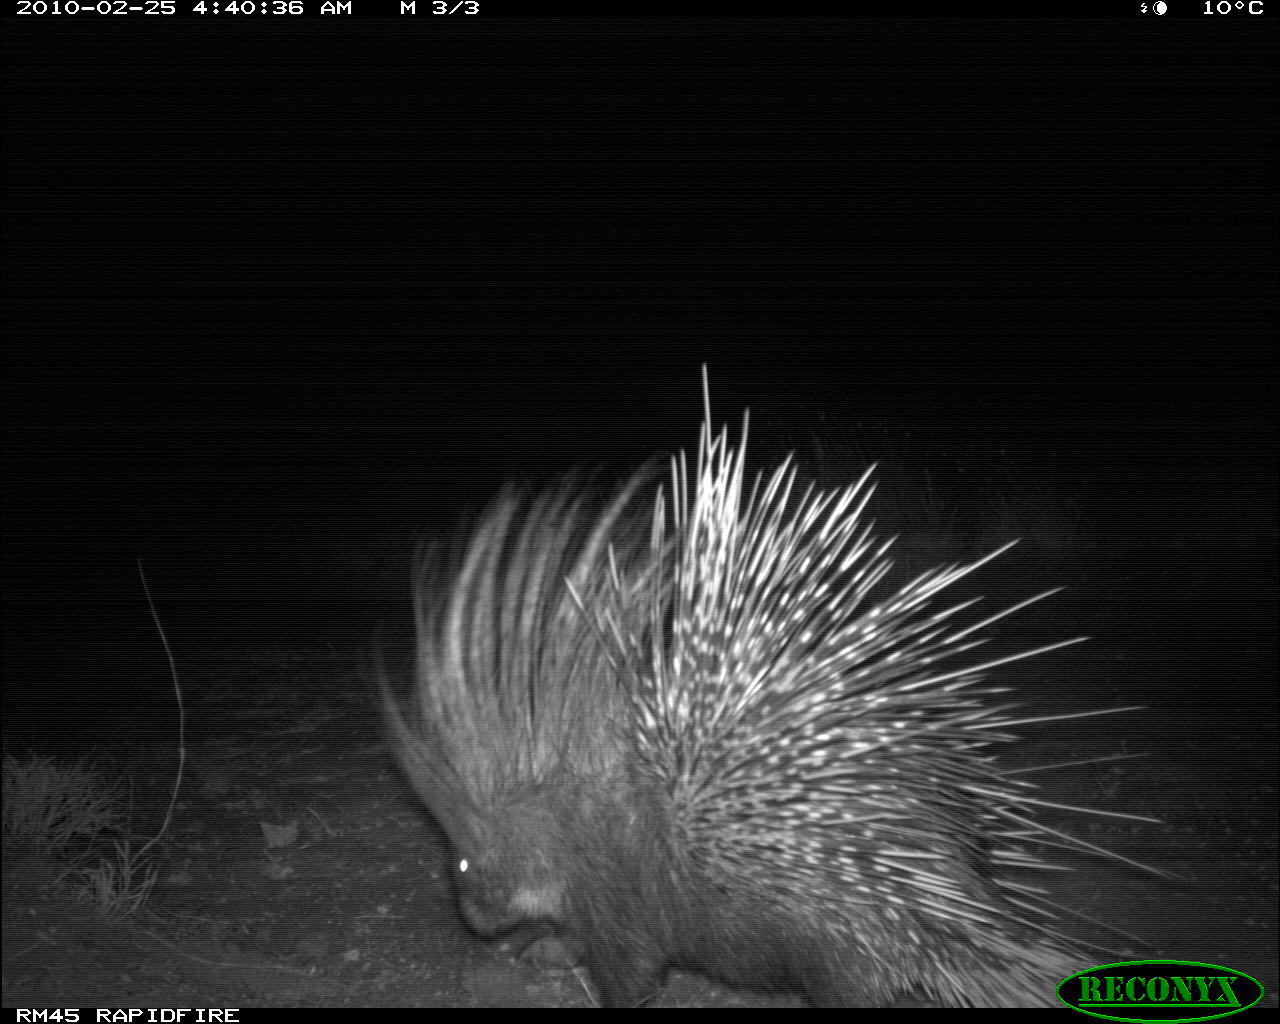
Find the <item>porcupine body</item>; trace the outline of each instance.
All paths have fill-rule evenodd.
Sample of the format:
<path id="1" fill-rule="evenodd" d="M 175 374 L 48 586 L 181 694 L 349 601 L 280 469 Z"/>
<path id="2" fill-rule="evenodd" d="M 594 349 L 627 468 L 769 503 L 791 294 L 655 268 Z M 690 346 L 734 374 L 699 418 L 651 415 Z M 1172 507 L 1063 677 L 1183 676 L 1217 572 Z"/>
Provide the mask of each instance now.
<path id="1" fill-rule="evenodd" d="M 787 463 L 744 495 L 743 449 L 711 433 L 709 409 L 691 487 L 682 458 L 673 468 L 670 508 L 659 498 L 648 543 L 638 544 L 629 507 L 635 481 L 602 513 L 590 514 L 566 491 L 534 501 L 518 521 L 515 501 L 501 498 L 475 531 L 442 603 L 418 598 L 418 682 L 407 711 L 386 697 L 392 740 L 407 775 L 454 845 L 460 905 L 473 930 L 492 936 L 530 919 L 552 923 L 585 966 L 604 1004 L 637 1005 L 655 993 L 669 967 L 698 970 L 743 987 L 801 992 L 816 1005 L 886 1005 L 913 991 L 946 1005 L 1048 1005 L 1060 978 L 1089 964 L 1089 956 L 1049 928 L 1035 893 L 1009 876 L 1010 868 L 1042 867 L 1036 844 L 1088 846 L 1035 824 L 1033 788 L 1002 773 L 985 750 L 1015 723 L 980 682 L 988 669 L 1074 641 L 982 664 L 954 660 L 980 644 L 979 631 L 1015 608 L 977 623 L 956 622 L 971 602 L 937 611 L 934 596 L 987 561 L 938 569 L 882 595 L 878 587 L 890 564 L 860 517 L 870 493 L 868 476 L 842 491 L 797 490 Z"/>

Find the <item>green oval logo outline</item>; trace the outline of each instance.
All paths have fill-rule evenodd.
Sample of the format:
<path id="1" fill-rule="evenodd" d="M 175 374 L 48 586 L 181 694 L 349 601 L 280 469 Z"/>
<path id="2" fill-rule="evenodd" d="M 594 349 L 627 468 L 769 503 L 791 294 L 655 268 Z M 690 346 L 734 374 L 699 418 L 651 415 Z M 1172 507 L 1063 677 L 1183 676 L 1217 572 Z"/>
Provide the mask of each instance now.
<path id="1" fill-rule="evenodd" d="M 1123 961 L 1100 965 L 1074 973 L 1061 981 L 1055 990 L 1059 1001 L 1079 1013 L 1100 1019 L 1135 1024 L 1148 1024 L 1154 1020 L 1164 1023 L 1209 1021 L 1227 1017 L 1252 1007 L 1262 999 L 1265 989 L 1256 979 L 1240 971 L 1220 965 L 1201 962 L 1170 959 L 1152 959 L 1135 961 Z M 1244 981 L 1253 986 L 1254 994 L 1252 998 L 1238 998 L 1234 988 L 1230 989 L 1231 1003 L 1220 1011 L 1192 1016 L 1175 1015 L 1178 1003 L 1152 1002 L 1151 1007 L 1165 1012 L 1141 1016 L 1122 1016 L 1084 1007 L 1070 1000 L 1062 990 L 1073 980 L 1101 972 L 1110 974 L 1116 968 L 1139 967 L 1158 967 L 1162 965 L 1175 965 L 1181 967 L 1207 968 L 1215 972 L 1214 981 L 1222 988 L 1221 979 L 1227 978 Z M 1153 972 L 1157 977 L 1184 974 L 1188 972 L 1166 970 Z M 1135 1003 L 1128 1002 L 1121 1004 L 1126 1009 L 1136 1009 Z M 1200 1009 L 1204 1004 L 1196 1003 L 1186 1007 Z M 1198 980 L 1204 976 L 1197 974 Z"/>

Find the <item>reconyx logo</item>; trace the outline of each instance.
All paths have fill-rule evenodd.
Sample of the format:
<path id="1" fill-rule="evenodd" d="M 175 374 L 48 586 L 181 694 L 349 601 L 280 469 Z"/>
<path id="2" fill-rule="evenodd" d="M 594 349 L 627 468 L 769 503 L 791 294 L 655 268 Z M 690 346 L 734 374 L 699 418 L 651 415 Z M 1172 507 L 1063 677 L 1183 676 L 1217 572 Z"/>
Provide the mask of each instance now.
<path id="1" fill-rule="evenodd" d="M 1084 1014 L 1112 1021 L 1141 1022 L 1206 1021 L 1228 1016 L 1252 1006 L 1263 997 L 1263 988 L 1255 979 L 1231 969 L 1211 964 L 1171 960 L 1151 960 L 1107 964 L 1071 975 L 1058 986 L 1058 995 L 1062 1002 Z"/>

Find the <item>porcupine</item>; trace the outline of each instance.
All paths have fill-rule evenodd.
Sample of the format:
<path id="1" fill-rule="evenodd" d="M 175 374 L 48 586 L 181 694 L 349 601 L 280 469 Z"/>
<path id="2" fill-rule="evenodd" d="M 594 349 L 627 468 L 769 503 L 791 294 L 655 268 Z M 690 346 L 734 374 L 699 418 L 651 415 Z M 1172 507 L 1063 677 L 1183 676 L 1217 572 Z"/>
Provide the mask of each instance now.
<path id="1" fill-rule="evenodd" d="M 498 500 L 474 533 L 444 602 L 429 604 L 418 586 L 418 666 L 413 705 L 405 712 L 383 688 L 392 741 L 407 776 L 451 840 L 462 915 L 476 932 L 492 937 L 529 920 L 551 923 L 582 963 L 606 1006 L 637 1005 L 656 993 L 668 968 L 694 969 L 743 987 L 801 992 L 815 1005 L 886 1005 L 913 991 L 947 1005 L 1051 1005 L 1057 981 L 1091 962 L 1084 950 L 1046 925 L 1043 901 L 1008 869 L 1043 867 L 1036 844 L 1097 848 L 1037 824 L 1033 786 L 1001 772 L 985 749 L 1017 723 L 980 683 L 988 669 L 1078 642 L 1074 639 L 959 669 L 941 663 L 979 645 L 981 630 L 1054 590 L 971 625 L 952 621 L 974 600 L 934 612 L 933 597 L 1013 545 L 970 564 L 938 568 L 881 597 L 875 594 L 891 563 L 861 517 L 871 493 L 870 470 L 844 490 L 799 493 L 790 459 L 743 494 L 746 423 L 738 449 L 711 430 L 709 398 L 692 489 L 682 455 L 673 462 L 670 510 L 660 493 L 646 545 L 639 541 L 630 507 L 638 479 L 595 516 L 565 488 L 530 503 L 517 529 L 518 504 L 509 494 Z"/>

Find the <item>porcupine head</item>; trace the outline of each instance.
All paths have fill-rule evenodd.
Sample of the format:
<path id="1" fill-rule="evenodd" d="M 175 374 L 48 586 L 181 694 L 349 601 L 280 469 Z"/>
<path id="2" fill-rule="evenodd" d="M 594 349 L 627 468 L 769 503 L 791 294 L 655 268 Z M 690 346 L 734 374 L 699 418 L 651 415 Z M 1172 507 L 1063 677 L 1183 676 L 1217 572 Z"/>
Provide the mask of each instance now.
<path id="1" fill-rule="evenodd" d="M 633 559 L 646 557 L 651 548 L 621 526 L 638 478 L 601 511 L 591 510 L 570 484 L 531 500 L 504 491 L 467 536 L 453 565 L 429 555 L 420 559 L 415 589 L 417 652 L 415 683 L 407 707 L 398 702 L 383 680 L 383 707 L 393 747 L 407 780 L 450 840 L 454 882 L 463 919 L 480 936 L 494 937 L 529 921 L 553 924 L 572 952 L 580 955 L 601 928 L 627 921 L 639 904 L 628 894 L 646 849 L 641 836 L 654 833 L 643 790 L 628 767 L 628 734 L 614 670 L 570 589 L 591 601 L 604 586 L 609 565 L 626 574 Z"/>

